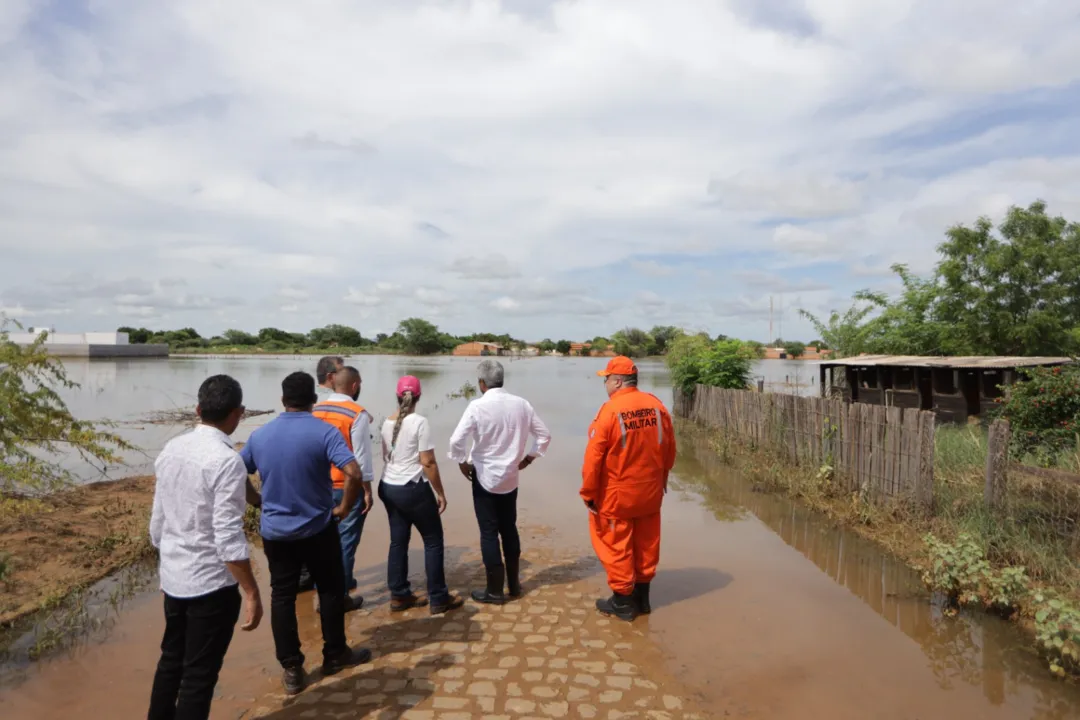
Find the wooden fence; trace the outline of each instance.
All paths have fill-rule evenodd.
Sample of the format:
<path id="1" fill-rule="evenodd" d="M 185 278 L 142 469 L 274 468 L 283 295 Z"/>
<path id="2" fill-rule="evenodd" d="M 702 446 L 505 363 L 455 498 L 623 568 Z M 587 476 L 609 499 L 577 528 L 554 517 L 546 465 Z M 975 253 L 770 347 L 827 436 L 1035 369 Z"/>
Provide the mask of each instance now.
<path id="1" fill-rule="evenodd" d="M 842 400 L 779 394 L 767 394 L 698 385 L 691 396 L 677 391 L 674 405 L 676 414 L 735 437 L 741 442 L 786 456 L 789 462 L 817 468 L 830 467 L 835 481 L 844 489 L 874 499 L 904 499 L 929 509 L 933 502 L 934 438 L 935 418 L 933 412 L 862 404 L 848 404 Z"/>

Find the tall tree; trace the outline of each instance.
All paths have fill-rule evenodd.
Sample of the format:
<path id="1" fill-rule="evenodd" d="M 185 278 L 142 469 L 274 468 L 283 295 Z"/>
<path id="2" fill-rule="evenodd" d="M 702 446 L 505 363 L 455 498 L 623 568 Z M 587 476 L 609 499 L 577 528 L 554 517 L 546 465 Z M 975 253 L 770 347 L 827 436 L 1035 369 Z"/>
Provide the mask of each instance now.
<path id="1" fill-rule="evenodd" d="M 571 342 L 567 340 L 560 340 L 555 344 L 555 348 L 558 353 L 565 356 L 570 354 L 571 348 Z"/>
<path id="2" fill-rule="evenodd" d="M 650 332 L 654 345 L 654 352 L 658 354 L 664 354 L 670 342 L 675 338 L 683 333 L 682 329 L 675 326 L 654 326 Z"/>
<path id="3" fill-rule="evenodd" d="M 959 224 L 947 231 L 947 240 L 938 248 L 943 258 L 936 269 L 940 282 L 939 318 L 961 342 L 960 350 L 977 354 L 1027 355 L 1055 355 L 1076 353 L 1079 348 L 1073 331 L 1080 323 L 1080 225 L 1047 214 L 1045 202 L 1036 201 L 1027 208 L 1011 207 L 995 235 L 991 220 L 981 217 L 971 228 Z"/>
<path id="4" fill-rule="evenodd" d="M 436 326 L 428 321 L 418 318 L 410 318 L 399 322 L 398 331 L 402 337 L 401 347 L 407 354 L 422 355 L 434 354 L 444 350 L 444 339 Z"/>
<path id="5" fill-rule="evenodd" d="M 832 349 L 836 357 L 847 357 L 857 355 L 866 351 L 871 330 L 867 318 L 879 305 L 857 301 L 844 314 L 833 309 L 828 319 L 824 321 L 802 308 L 798 312 L 813 325 L 817 334 L 821 337 L 825 345 Z"/>

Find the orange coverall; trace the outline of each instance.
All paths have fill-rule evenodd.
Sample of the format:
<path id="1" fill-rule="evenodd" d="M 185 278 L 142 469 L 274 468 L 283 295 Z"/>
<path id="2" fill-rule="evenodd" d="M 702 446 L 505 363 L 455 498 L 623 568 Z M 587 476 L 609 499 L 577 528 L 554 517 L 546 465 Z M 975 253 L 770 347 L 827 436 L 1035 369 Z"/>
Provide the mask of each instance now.
<path id="1" fill-rule="evenodd" d="M 579 494 L 598 511 L 590 514 L 592 544 L 607 573 L 609 585 L 614 593 L 632 595 L 635 583 L 651 583 L 658 567 L 661 529 L 660 512 L 668 475 L 675 462 L 676 448 L 671 417 L 659 399 L 634 387 L 626 387 L 615 392 L 601 408 L 590 426 L 583 468 L 583 484 Z"/>

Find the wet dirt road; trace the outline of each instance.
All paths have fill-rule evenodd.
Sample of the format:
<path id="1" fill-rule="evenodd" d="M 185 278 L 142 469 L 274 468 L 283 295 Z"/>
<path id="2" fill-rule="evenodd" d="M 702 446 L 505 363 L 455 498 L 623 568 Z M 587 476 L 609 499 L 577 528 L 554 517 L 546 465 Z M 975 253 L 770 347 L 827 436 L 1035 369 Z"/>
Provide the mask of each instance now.
<path id="1" fill-rule="evenodd" d="M 695 434 L 683 432 L 674 488 L 665 505 L 663 559 L 653 593 L 654 614 L 631 625 L 604 621 L 591 610 L 592 599 L 606 591 L 588 543 L 585 513 L 576 495 L 584 422 L 537 398 L 556 436 L 550 455 L 527 471 L 520 499 L 528 596 L 521 602 L 494 610 L 473 605 L 437 621 L 418 610 L 403 618 L 389 616 L 384 588 L 386 521 L 378 504 L 365 529 L 356 572 L 370 605 L 349 618 L 349 638 L 372 645 L 378 655 L 373 665 L 321 682 L 291 703 L 281 698 L 268 623 L 253 634 L 238 633 L 226 660 L 213 717 L 417 717 L 692 717 L 904 719 L 963 718 L 1063 720 L 1080 716 L 1078 689 L 1052 680 L 1021 636 L 994 619 L 945 618 L 919 593 L 914 575 L 850 534 L 832 528 L 781 499 L 755 492 L 728 472 Z M 21 683 L 0 689 L 4 718 L 144 717 L 162 623 L 158 597 L 148 593 L 127 606 L 107 640 L 36 666 Z M 446 515 L 449 577 L 456 590 L 466 591 L 481 575 L 467 485 L 444 466 L 451 506 Z M 318 626 L 310 594 L 302 603 L 302 631 L 310 667 L 318 656 Z M 438 433 L 445 438 L 458 409 L 431 416 Z M 411 558 L 415 580 L 423 559 L 415 548 Z"/>

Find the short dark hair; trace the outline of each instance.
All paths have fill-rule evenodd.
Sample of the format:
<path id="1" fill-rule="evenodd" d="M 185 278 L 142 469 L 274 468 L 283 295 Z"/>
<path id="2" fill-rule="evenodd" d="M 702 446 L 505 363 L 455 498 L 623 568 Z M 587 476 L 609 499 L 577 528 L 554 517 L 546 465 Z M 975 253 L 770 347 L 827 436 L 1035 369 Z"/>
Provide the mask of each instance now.
<path id="1" fill-rule="evenodd" d="M 231 413 L 242 405 L 243 396 L 241 387 L 238 381 L 228 375 L 221 374 L 210 377 L 203 381 L 198 392 L 198 403 L 200 410 L 200 417 L 205 421 L 212 423 L 218 423 L 224 421 Z"/>
<path id="2" fill-rule="evenodd" d="M 326 382 L 329 375 L 335 373 L 344 362 L 343 358 L 339 356 L 324 356 L 318 361 L 316 371 L 317 382 L 321 385 Z"/>
<path id="3" fill-rule="evenodd" d="M 638 384 L 638 375 L 636 373 L 628 375 L 620 375 L 616 374 L 611 376 L 622 381 L 624 386 L 632 387 L 636 387 Z"/>
<path id="4" fill-rule="evenodd" d="M 287 376 L 282 382 L 282 402 L 288 408 L 304 408 L 313 405 L 317 399 L 314 380 L 310 374 L 302 371 L 297 371 Z"/>

